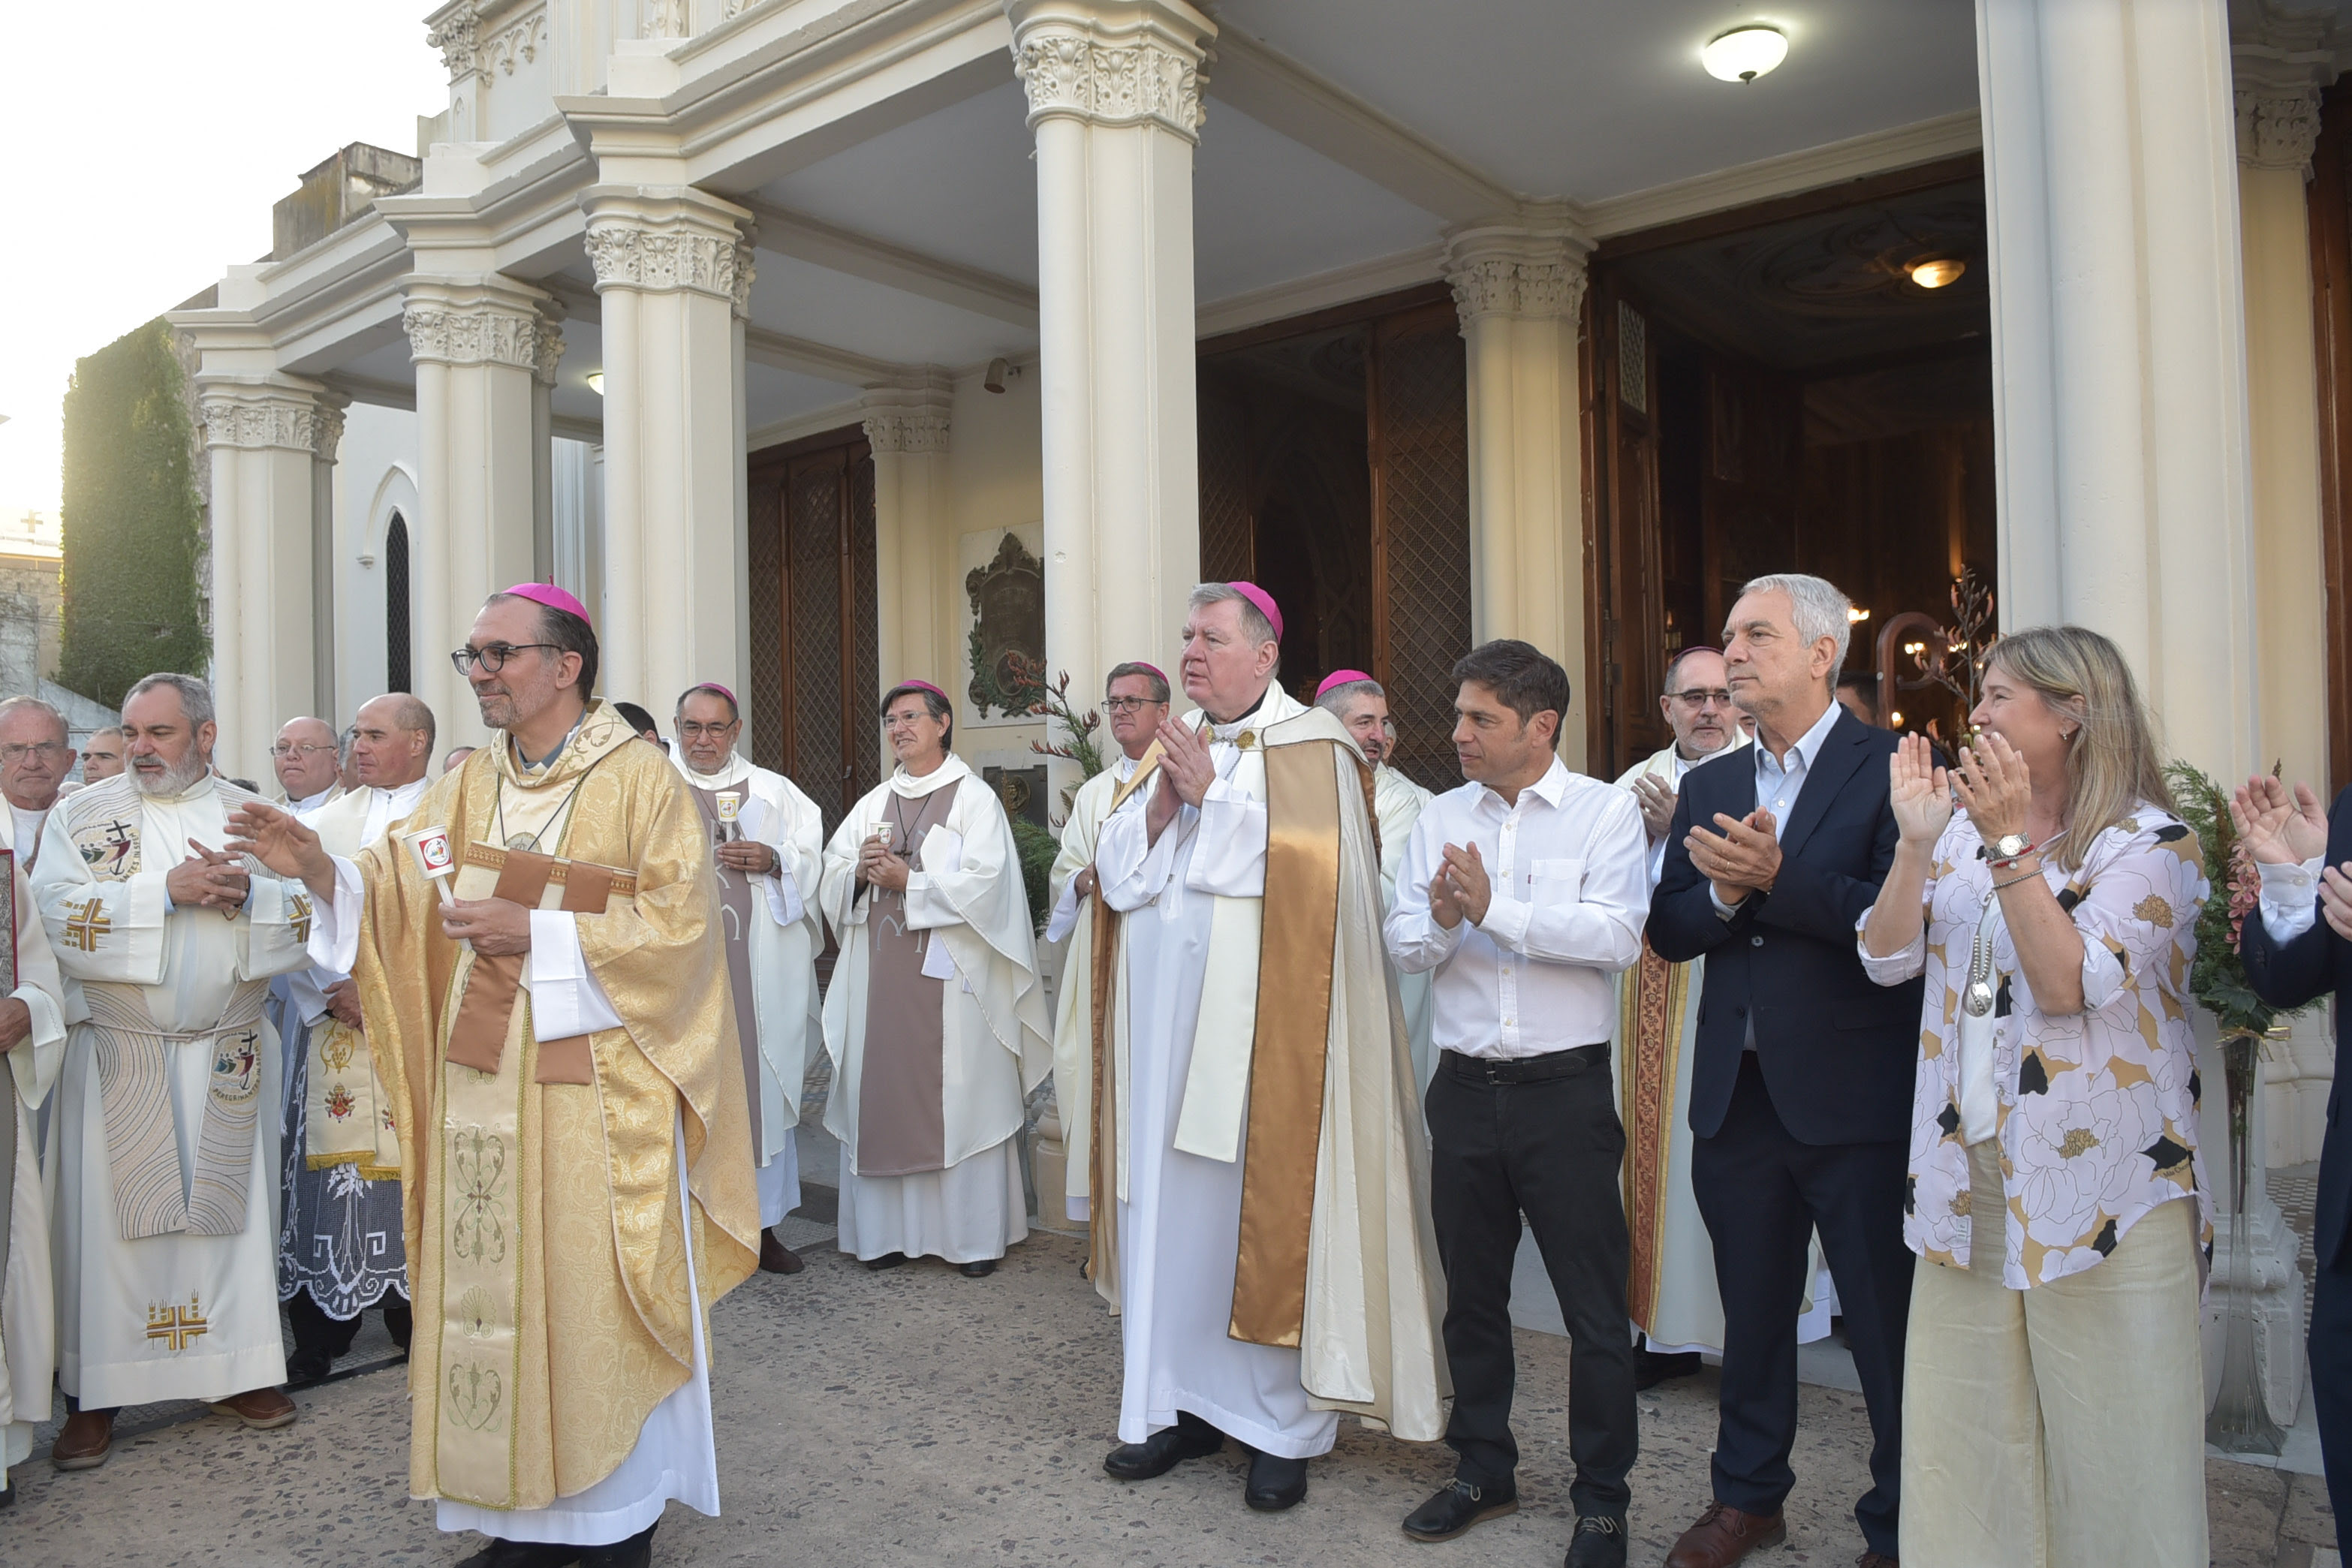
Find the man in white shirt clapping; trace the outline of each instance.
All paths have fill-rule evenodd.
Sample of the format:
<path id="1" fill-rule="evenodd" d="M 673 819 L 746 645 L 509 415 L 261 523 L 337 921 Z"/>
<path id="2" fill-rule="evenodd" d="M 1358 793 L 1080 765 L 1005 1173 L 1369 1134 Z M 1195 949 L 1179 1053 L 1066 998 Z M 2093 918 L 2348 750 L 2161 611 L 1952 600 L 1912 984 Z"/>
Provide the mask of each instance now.
<path id="1" fill-rule="evenodd" d="M 1456 1395 L 1446 1439 L 1459 1456 L 1456 1479 L 1403 1521 L 1416 1540 L 1444 1540 L 1516 1508 L 1516 1446 L 1507 1425 L 1515 1376 L 1508 1300 L 1523 1210 L 1540 1249 L 1572 1340 L 1570 1422 L 1577 1521 L 1566 1568 L 1622 1568 L 1626 1556 L 1627 1479 L 1637 1451 L 1633 1352 L 1624 1327 L 1628 1239 L 1618 1183 L 1623 1136 L 1611 1084 L 1611 1041 L 1618 1013 L 1611 977 L 1637 960 L 1647 904 L 1646 832 L 1633 795 L 1568 770 L 1553 749 L 1570 694 L 1562 667 L 1524 642 L 1485 643 L 1457 663 L 1454 745 L 1466 782 L 1426 807 L 1406 848 L 1384 939 L 1401 971 L 1433 971 L 1433 1039 L 1442 1054 L 1425 1102 L 1432 1150 L 1432 1206 L 1449 1295 L 1443 1330 Z"/>

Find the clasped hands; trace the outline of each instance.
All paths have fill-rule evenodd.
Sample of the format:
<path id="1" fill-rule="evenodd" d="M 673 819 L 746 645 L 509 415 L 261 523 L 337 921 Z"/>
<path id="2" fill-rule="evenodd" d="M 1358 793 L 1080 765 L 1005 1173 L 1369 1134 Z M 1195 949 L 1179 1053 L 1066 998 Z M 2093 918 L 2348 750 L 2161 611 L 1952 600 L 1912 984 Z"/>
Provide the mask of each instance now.
<path id="1" fill-rule="evenodd" d="M 2235 791 L 2230 807 L 2232 821 L 2250 855 L 2259 864 L 2299 865 L 2326 853 L 2328 824 L 2317 797 L 2308 785 L 2297 783 L 2291 793 L 2280 779 L 2257 776 Z M 2323 865 L 2318 897 L 2320 913 L 2337 936 L 2352 942 L 2352 861 L 2339 865 Z"/>
<path id="2" fill-rule="evenodd" d="M 727 841 L 717 847 L 715 857 L 721 865 L 755 875 L 763 875 L 773 872 L 780 862 L 772 847 L 754 840 L 742 839 Z"/>
<path id="3" fill-rule="evenodd" d="M 233 853 L 212 851 L 192 838 L 188 845 L 194 852 L 166 873 L 165 889 L 174 908 L 213 908 L 232 919 L 249 896 L 249 874 Z"/>
<path id="4" fill-rule="evenodd" d="M 1181 806 L 1202 807 L 1207 791 L 1217 777 L 1211 748 L 1212 737 L 1182 722 L 1162 724 L 1156 735 L 1162 752 L 1159 761 L 1159 780 L 1147 811 L 1147 823 L 1150 840 L 1156 842 L 1160 832 L 1174 820 Z"/>
<path id="5" fill-rule="evenodd" d="M 1744 819 L 1719 812 L 1713 817 L 1719 832 L 1694 824 L 1684 841 L 1695 868 L 1713 884 L 1716 896 L 1726 906 L 1735 906 L 1756 892 L 1770 892 L 1781 863 L 1776 821 L 1771 813 L 1759 808 Z"/>
<path id="6" fill-rule="evenodd" d="M 1456 929 L 1465 917 L 1475 925 L 1483 924 L 1491 905 L 1492 885 L 1478 847 L 1474 843 L 1465 848 L 1449 843 L 1443 847 L 1443 862 L 1428 888 L 1433 915 L 1445 930 Z"/>
<path id="7" fill-rule="evenodd" d="M 870 836 L 861 843 L 857 869 L 857 880 L 874 887 L 902 892 L 907 888 L 910 864 L 907 859 L 891 852 L 878 836 Z"/>

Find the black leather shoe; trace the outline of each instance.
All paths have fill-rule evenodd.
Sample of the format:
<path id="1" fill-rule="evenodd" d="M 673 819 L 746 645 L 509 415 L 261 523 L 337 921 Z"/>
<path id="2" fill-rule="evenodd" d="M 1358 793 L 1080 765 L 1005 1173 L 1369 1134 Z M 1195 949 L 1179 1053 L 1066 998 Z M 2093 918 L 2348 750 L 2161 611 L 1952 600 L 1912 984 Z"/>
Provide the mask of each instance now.
<path id="1" fill-rule="evenodd" d="M 1262 1511 L 1282 1511 L 1303 1500 L 1307 1490 L 1307 1460 L 1301 1458 L 1284 1458 L 1255 1451 L 1251 1458 L 1244 1497 L 1248 1507 Z"/>
<path id="2" fill-rule="evenodd" d="M 1517 1506 L 1515 1487 L 1479 1487 L 1459 1477 L 1402 1521 L 1403 1532 L 1418 1541 L 1432 1542 L 1454 1539 L 1486 1520 L 1498 1518 L 1516 1511 Z"/>
<path id="3" fill-rule="evenodd" d="M 1643 1348 L 1636 1348 L 1635 1387 L 1637 1391 L 1648 1389 L 1662 1382 L 1698 1375 L 1703 1369 L 1703 1361 L 1699 1353 L 1657 1354 Z"/>
<path id="4" fill-rule="evenodd" d="M 1625 1522 L 1622 1516 L 1587 1515 L 1579 1517 L 1563 1568 L 1625 1568 L 1627 1558 L 1627 1539 Z"/>
<path id="5" fill-rule="evenodd" d="M 864 1261 L 864 1266 L 870 1270 L 880 1270 L 896 1268 L 903 1265 L 908 1260 L 903 1252 L 892 1251 Z"/>
<path id="6" fill-rule="evenodd" d="M 997 1260 L 980 1260 L 958 1265 L 961 1273 L 968 1277 L 978 1279 L 989 1277 L 997 1268 Z"/>
<path id="7" fill-rule="evenodd" d="M 9 1509 L 15 1507 L 16 1502 L 16 1492 L 12 1481 L 0 1488 L 0 1509 Z"/>
<path id="8" fill-rule="evenodd" d="M 658 1523 L 622 1542 L 583 1550 L 580 1557 L 581 1568 L 648 1568 L 651 1562 L 650 1544 Z"/>
<path id="9" fill-rule="evenodd" d="M 331 1358 L 322 1352 L 297 1353 L 287 1358 L 287 1379 L 283 1386 L 293 1391 L 315 1386 L 324 1382 L 331 1369 Z"/>
<path id="10" fill-rule="evenodd" d="M 515 1542 L 490 1537 L 483 1550 L 461 1561 L 457 1568 L 567 1568 L 581 1561 L 583 1548 L 560 1544 Z"/>
<path id="11" fill-rule="evenodd" d="M 1177 1425 L 1155 1432 L 1142 1443 L 1119 1445 L 1106 1457 L 1103 1469 L 1111 1476 L 1127 1481 L 1158 1478 L 1183 1460 L 1220 1453 L 1225 1442 L 1223 1433 L 1189 1412 L 1180 1414 Z"/>

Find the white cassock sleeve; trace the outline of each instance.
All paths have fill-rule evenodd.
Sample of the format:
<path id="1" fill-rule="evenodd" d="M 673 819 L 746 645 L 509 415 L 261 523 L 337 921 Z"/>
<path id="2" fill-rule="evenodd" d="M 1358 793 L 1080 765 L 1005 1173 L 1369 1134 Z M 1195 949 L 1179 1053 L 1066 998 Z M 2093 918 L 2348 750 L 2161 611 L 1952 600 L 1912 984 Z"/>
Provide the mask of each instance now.
<path id="1" fill-rule="evenodd" d="M 308 939 L 315 921 L 313 903 L 307 889 L 268 874 L 251 877 L 247 900 L 239 916 L 247 936 L 238 960 L 238 978 L 250 981 L 299 971 L 309 967 Z"/>
<path id="2" fill-rule="evenodd" d="M 1192 807 L 1181 807 L 1156 843 L 1150 841 L 1147 814 L 1155 788 L 1139 789 L 1103 824 L 1097 844 L 1095 862 L 1100 883 L 1098 893 L 1112 910 L 1126 913 L 1156 902 L 1172 881 L 1180 843 L 1196 826 L 1198 814 Z"/>
<path id="3" fill-rule="evenodd" d="M 308 954 L 312 966 L 341 975 L 350 974 L 356 963 L 358 939 L 362 920 L 364 883 L 355 861 L 330 854 L 335 879 L 332 899 L 320 903 L 314 909 Z"/>
<path id="4" fill-rule="evenodd" d="M 560 910 L 530 911 L 531 945 L 526 958 L 525 983 L 531 992 L 531 1019 L 534 1034 L 541 1040 L 559 1040 L 622 1027 L 622 1021 L 586 962 L 578 935 L 577 915 Z"/>
<path id="5" fill-rule="evenodd" d="M 1199 842 L 1192 855 L 1186 878 L 1188 890 L 1225 897 L 1262 898 L 1268 831 L 1267 807 L 1222 777 L 1209 784 L 1200 813 Z"/>

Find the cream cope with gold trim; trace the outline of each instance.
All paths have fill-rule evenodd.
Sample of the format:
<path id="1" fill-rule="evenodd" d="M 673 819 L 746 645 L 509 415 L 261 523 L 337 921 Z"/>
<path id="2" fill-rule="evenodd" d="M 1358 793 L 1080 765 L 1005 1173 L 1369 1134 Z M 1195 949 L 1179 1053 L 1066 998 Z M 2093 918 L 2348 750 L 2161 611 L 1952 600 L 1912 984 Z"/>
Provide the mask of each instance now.
<path id="1" fill-rule="evenodd" d="M 30 1456 L 37 1427 L 49 1418 L 56 1349 L 56 1310 L 47 1199 L 35 1115 L 56 1082 L 67 1051 L 63 982 L 23 864 L 14 862 L 13 854 L 0 868 L 0 882 L 9 894 L 0 925 L 15 936 L 13 963 L 0 977 L 0 994 L 24 1001 L 31 1016 L 29 1033 L 5 1055 L 8 1071 L 0 1073 L 0 1477 Z"/>
<path id="2" fill-rule="evenodd" d="M 437 893 L 396 836 L 358 856 L 364 910 L 353 964 L 375 1065 L 393 1104 L 404 1172 L 404 1217 L 413 1294 L 411 1492 L 500 1510 L 541 1510 L 607 1477 L 634 1448 L 650 1411 L 690 1377 L 694 1338 L 678 1182 L 692 1200 L 691 1254 L 704 1309 L 754 1271 L 759 1228 L 741 1064 L 723 959 L 710 932 L 716 908 L 708 836 L 684 783 L 659 748 L 640 743 L 608 703 L 595 701 L 553 759 L 526 771 L 503 737 L 433 785 L 407 826 L 445 825 L 462 865 L 457 895 L 487 896 L 512 860 L 499 846 L 560 857 L 536 873 L 541 909 L 572 908 L 580 954 L 622 1025 L 557 1041 L 539 1039 L 529 989 L 515 992 L 491 1071 L 450 1061 L 461 1000 L 489 963 L 441 935 Z"/>
<path id="3" fill-rule="evenodd" d="M 1443 1288 L 1427 1199 L 1426 1151 L 1400 1005 L 1385 957 L 1370 769 L 1342 724 L 1323 709 L 1304 707 L 1276 686 L 1243 725 L 1215 730 L 1241 753 L 1225 783 L 1268 808 L 1263 897 L 1214 895 L 1196 1028 L 1172 1140 L 1177 1151 L 1244 1167 L 1231 1340 L 1300 1350 L 1300 1381 L 1311 1407 L 1349 1413 L 1411 1441 L 1441 1437 L 1450 1385 L 1438 1333 Z M 1133 921 L 1156 915 L 1149 906 L 1114 916 L 1115 952 L 1097 965 L 1098 1070 L 1117 1076 L 1095 1113 L 1094 1183 L 1129 1201 L 1132 1140 L 1163 1134 L 1129 1126 L 1133 1028 L 1119 985 Z M 1158 750 L 1149 751 L 1104 826 L 1105 841 L 1125 814 L 1145 811 L 1157 781 Z M 1118 1275 L 1118 1236 L 1097 1218 L 1094 1272 L 1105 1284 Z M 1208 716 L 1196 711 L 1181 721 L 1206 730 Z"/>

